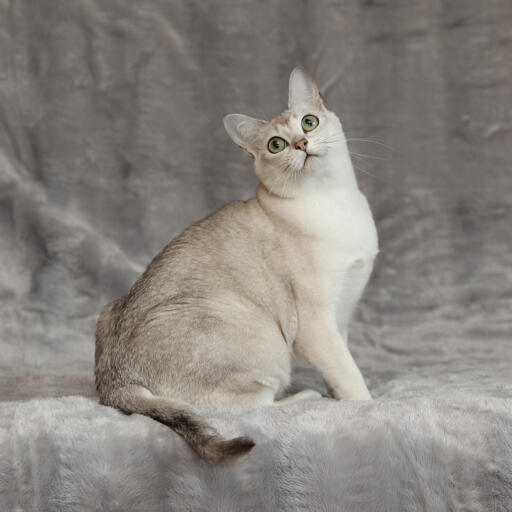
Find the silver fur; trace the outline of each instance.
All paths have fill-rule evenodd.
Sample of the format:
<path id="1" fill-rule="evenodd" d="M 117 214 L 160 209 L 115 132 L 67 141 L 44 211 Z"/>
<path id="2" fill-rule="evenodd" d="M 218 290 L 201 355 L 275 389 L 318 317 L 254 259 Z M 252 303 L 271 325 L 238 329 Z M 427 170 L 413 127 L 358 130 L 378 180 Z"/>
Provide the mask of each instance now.
<path id="1" fill-rule="evenodd" d="M 101 402 L 129 413 L 145 414 L 165 424 L 183 436 L 200 456 L 213 463 L 228 462 L 255 446 L 250 438 L 242 437 L 226 441 L 197 414 L 191 406 L 211 404 L 261 405 L 274 403 L 288 387 L 295 353 L 302 355 L 320 370 L 335 399 L 370 399 L 370 395 L 347 346 L 347 325 L 368 279 L 377 250 L 376 230 L 367 202 L 358 189 L 339 119 L 327 110 L 312 79 L 302 68 L 296 68 L 290 77 L 289 108 L 269 123 L 239 115 L 226 116 L 225 127 L 235 142 L 255 158 L 255 171 L 261 181 L 256 199 L 232 203 L 184 231 L 158 254 L 127 295 L 106 307 L 98 320 L 96 343 L 96 383 Z M 267 140 L 277 134 L 289 143 L 280 154 L 268 151 Z M 316 115 L 320 123 L 314 131 L 304 132 L 300 123 L 305 114 Z M 321 397 L 317 392 L 306 390 L 280 403 Z"/>

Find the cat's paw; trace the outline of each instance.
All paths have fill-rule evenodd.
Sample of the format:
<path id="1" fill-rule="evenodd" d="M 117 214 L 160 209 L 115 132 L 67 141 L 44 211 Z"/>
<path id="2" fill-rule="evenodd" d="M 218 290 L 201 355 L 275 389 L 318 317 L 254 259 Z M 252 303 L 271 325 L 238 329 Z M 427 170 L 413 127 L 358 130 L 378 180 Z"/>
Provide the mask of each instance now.
<path id="1" fill-rule="evenodd" d="M 354 394 L 349 397 L 348 400 L 365 401 L 369 401 L 373 400 L 373 399 L 370 393 L 366 390 L 367 391 L 362 391 Z"/>
<path id="2" fill-rule="evenodd" d="M 309 389 L 298 392 L 298 393 L 284 398 L 274 403 L 280 405 L 285 405 L 301 401 L 310 400 L 318 400 L 323 398 L 319 392 Z"/>
<path id="3" fill-rule="evenodd" d="M 334 397 L 339 400 L 358 401 L 368 401 L 373 400 L 371 395 L 369 391 L 365 388 L 360 388 L 362 389 L 353 390 L 349 392 L 345 390 L 343 393 L 334 393 Z"/>
<path id="4" fill-rule="evenodd" d="M 315 390 L 307 389 L 296 394 L 295 397 L 298 397 L 298 399 L 303 400 L 317 400 L 323 398 L 321 394 Z"/>

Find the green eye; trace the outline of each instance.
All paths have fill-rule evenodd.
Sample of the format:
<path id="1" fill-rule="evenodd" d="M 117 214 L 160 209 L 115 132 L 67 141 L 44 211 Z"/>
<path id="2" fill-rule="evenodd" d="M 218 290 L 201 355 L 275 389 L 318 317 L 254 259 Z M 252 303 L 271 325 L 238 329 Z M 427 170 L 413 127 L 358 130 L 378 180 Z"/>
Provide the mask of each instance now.
<path id="1" fill-rule="evenodd" d="M 308 132 L 313 130 L 318 126 L 319 122 L 318 118 L 315 116 L 310 114 L 303 117 L 301 124 L 304 131 L 304 132 Z"/>
<path id="2" fill-rule="evenodd" d="M 273 137 L 269 140 L 268 144 L 268 148 L 271 153 L 277 153 L 281 151 L 285 148 L 287 144 L 285 140 L 283 138 L 279 137 Z"/>

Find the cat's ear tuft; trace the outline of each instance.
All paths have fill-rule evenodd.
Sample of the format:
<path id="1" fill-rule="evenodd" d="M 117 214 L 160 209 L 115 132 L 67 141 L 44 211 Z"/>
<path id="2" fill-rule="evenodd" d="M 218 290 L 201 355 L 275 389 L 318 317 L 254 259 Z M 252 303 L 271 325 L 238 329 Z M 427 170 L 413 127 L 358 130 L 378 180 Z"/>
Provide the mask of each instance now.
<path id="1" fill-rule="evenodd" d="M 224 117 L 224 125 L 227 132 L 235 143 L 251 155 L 254 155 L 259 137 L 259 133 L 266 124 L 266 121 L 260 120 L 247 116 L 239 114 L 231 114 Z"/>
<path id="2" fill-rule="evenodd" d="M 291 110 L 312 107 L 321 107 L 323 102 L 317 86 L 309 73 L 301 66 L 298 66 L 291 72 L 289 83 L 289 96 L 288 105 Z"/>

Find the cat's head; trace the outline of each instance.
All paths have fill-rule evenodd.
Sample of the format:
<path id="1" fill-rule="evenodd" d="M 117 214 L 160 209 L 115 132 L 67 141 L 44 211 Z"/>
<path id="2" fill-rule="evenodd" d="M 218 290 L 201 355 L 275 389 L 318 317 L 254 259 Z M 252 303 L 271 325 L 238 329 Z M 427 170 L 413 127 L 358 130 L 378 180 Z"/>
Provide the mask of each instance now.
<path id="1" fill-rule="evenodd" d="M 348 157 L 345 139 L 340 121 L 336 115 L 326 109 L 317 86 L 309 74 L 301 67 L 297 67 L 290 73 L 288 109 L 269 122 L 238 114 L 230 114 L 224 118 L 224 126 L 234 142 L 254 158 L 255 171 L 265 187 L 274 194 L 285 197 L 291 197 L 312 182 L 327 182 L 336 180 L 339 169 L 339 161 Z"/>

